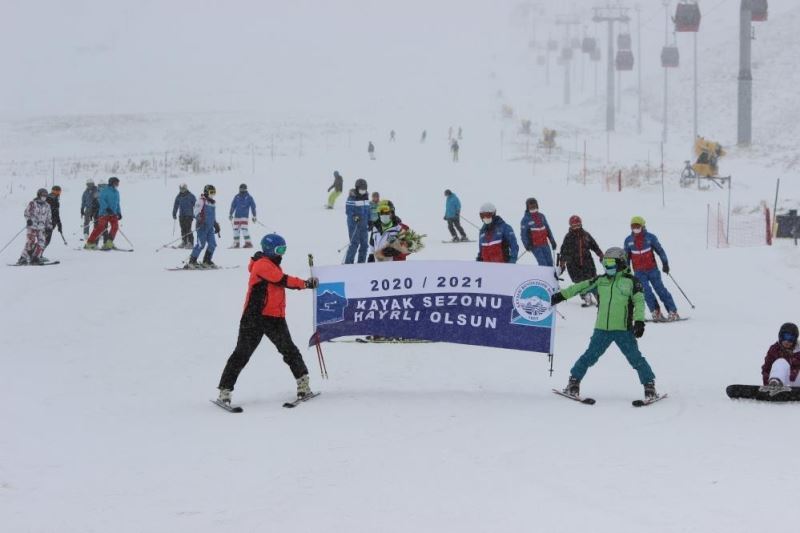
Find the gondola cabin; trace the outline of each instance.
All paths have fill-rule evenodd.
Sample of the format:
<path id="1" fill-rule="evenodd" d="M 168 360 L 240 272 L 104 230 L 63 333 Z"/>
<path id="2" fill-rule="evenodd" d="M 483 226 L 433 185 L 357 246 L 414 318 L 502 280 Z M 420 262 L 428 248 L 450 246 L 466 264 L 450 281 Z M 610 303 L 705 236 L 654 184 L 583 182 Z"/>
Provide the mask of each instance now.
<path id="1" fill-rule="evenodd" d="M 597 43 L 595 38 L 589 37 L 583 37 L 581 45 L 581 49 L 583 53 L 591 54 L 597 47 Z"/>
<path id="2" fill-rule="evenodd" d="M 671 46 L 663 46 L 661 54 L 661 63 L 663 68 L 675 68 L 679 67 L 680 61 L 679 49 L 673 45 Z"/>
<path id="3" fill-rule="evenodd" d="M 618 50 L 616 55 L 615 62 L 617 71 L 629 71 L 633 70 L 634 62 L 634 57 L 632 51 L 628 50 Z"/>
<path id="4" fill-rule="evenodd" d="M 768 0 L 751 0 L 751 20 L 755 22 L 762 22 L 768 19 Z"/>
<path id="5" fill-rule="evenodd" d="M 696 3 L 681 2 L 676 7 L 676 13 L 674 18 L 675 28 L 675 32 L 697 32 L 699 29 L 701 19 L 701 15 L 699 7 Z"/>

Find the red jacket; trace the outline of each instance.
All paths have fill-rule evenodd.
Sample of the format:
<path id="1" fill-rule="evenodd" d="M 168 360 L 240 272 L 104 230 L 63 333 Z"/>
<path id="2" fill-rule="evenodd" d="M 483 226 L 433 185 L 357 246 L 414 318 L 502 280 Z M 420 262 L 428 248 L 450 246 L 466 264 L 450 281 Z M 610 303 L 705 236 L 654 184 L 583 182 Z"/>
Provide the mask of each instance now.
<path id="1" fill-rule="evenodd" d="M 263 316 L 284 318 L 286 301 L 285 294 L 285 288 L 300 289 L 305 289 L 305 280 L 284 274 L 281 267 L 265 256 L 256 259 L 252 259 L 248 267 L 250 274 L 246 299 L 244 306 L 243 316 Z"/>
<path id="2" fill-rule="evenodd" d="M 764 385 L 767 385 L 769 378 L 771 368 L 774 362 L 779 359 L 786 359 L 790 365 L 790 380 L 795 381 L 800 371 L 800 351 L 787 350 L 780 345 L 780 342 L 777 342 L 768 349 L 762 369 L 762 380 Z M 796 346 L 795 350 L 799 349 Z"/>

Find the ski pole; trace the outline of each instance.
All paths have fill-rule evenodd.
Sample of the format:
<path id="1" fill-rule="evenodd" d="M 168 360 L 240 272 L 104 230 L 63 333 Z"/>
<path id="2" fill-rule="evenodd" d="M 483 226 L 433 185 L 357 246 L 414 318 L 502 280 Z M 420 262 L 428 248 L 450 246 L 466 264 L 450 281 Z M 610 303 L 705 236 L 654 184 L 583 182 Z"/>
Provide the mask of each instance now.
<path id="1" fill-rule="evenodd" d="M 169 247 L 169 245 L 178 241 L 194 233 L 191 231 L 186 234 L 179 237 L 167 243 L 166 243 L 155 250 L 155 252 L 157 252 L 161 249 Z"/>
<path id="2" fill-rule="evenodd" d="M 62 240 L 65 246 L 67 246 L 68 245 L 66 240 L 63 234 L 64 233 L 59 232 L 59 233 L 62 238 Z"/>
<path id="3" fill-rule="evenodd" d="M 686 294 L 674 278 L 670 273 L 667 273 L 667 274 L 679 290 L 690 305 L 693 310 L 695 307 Z"/>
<path id="4" fill-rule="evenodd" d="M 473 223 L 472 222 L 461 215 L 458 216 L 463 220 L 475 228 L 479 230 L 481 229 L 481 228 Z"/>
<path id="5" fill-rule="evenodd" d="M 316 329 L 316 304 L 317 290 L 315 287 L 314 292 L 314 313 L 312 313 L 312 329 L 314 330 L 315 346 L 318 358 L 318 362 L 320 369 L 322 379 L 328 379 L 328 374 L 321 347 L 320 339 L 318 331 Z M 313 277 L 313 254 L 308 254 L 308 261 L 311 277 Z"/>
<path id="6" fill-rule="evenodd" d="M 26 225 L 16 234 L 12 238 L 1 250 L 0 248 L 0 253 L 2 253 L 7 247 L 11 245 L 14 240 L 24 231 L 27 229 L 27 225 Z"/>
<path id="7" fill-rule="evenodd" d="M 176 219 L 173 219 L 173 231 L 172 233 L 173 237 L 174 237 L 176 229 Z"/>
<path id="8" fill-rule="evenodd" d="M 119 232 L 128 243 L 131 247 L 131 248 L 135 248 L 131 241 L 130 241 L 124 233 L 120 227 L 118 230 Z"/>

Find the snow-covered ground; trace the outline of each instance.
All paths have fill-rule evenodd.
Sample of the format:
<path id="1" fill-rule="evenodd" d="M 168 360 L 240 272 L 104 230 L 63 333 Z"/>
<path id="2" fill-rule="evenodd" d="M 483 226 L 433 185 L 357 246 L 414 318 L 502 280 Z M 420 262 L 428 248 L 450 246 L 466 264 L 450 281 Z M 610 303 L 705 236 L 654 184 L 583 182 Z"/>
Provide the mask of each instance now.
<path id="1" fill-rule="evenodd" d="M 676 175 L 688 155 L 690 135 L 675 135 L 665 149 L 668 168 L 663 200 L 658 178 L 619 192 L 606 192 L 599 174 L 615 165 L 660 164 L 658 71 L 641 140 L 632 133 L 634 101 L 628 100 L 607 163 L 602 104 L 588 91 L 571 109 L 560 106 L 557 74 L 547 89 L 538 73 L 528 79 L 541 98 L 534 102 L 515 82 L 520 58 L 499 57 L 494 78 L 482 78 L 484 99 L 460 115 L 431 115 L 426 122 L 366 114 L 346 120 L 314 115 L 285 119 L 262 113 L 162 114 L 20 118 L 0 122 L 0 223 L 3 245 L 24 225 L 22 210 L 39 186 L 52 184 L 52 165 L 61 186 L 66 247 L 56 239 L 45 254 L 63 264 L 45 268 L 3 268 L 0 280 L 2 334 L 0 408 L 0 524 L 8 532 L 240 532 L 244 531 L 429 532 L 453 531 L 744 532 L 763 527 L 767 516 L 790 520 L 791 504 L 774 494 L 791 494 L 798 467 L 796 406 L 731 402 L 723 391 L 730 383 L 758 383 L 762 358 L 782 322 L 796 320 L 798 249 L 783 240 L 770 247 L 706 249 L 706 207 L 727 202 L 727 191 L 680 189 Z M 622 245 L 631 215 L 643 215 L 668 252 L 673 274 L 697 307 L 692 310 L 673 284 L 666 282 L 687 322 L 648 325 L 640 345 L 669 399 L 644 410 L 629 407 L 642 389 L 622 356 L 613 347 L 585 377 L 582 390 L 599 401 L 591 408 L 550 394 L 565 384 L 570 366 L 587 346 L 595 314 L 573 301 L 561 305 L 552 378 L 544 355 L 457 345 L 324 345 L 330 380 L 319 379 L 313 350 L 302 349 L 321 397 L 292 411 L 280 407 L 295 391 L 291 375 L 269 342 L 263 342 L 238 381 L 234 397 L 246 413 L 232 416 L 211 405 L 222 368 L 234 346 L 246 283 L 247 251 L 229 249 L 231 230 L 225 218 L 216 263 L 242 268 L 209 272 L 167 272 L 187 257 L 183 251 L 155 249 L 173 238 L 171 207 L 181 181 L 197 193 L 213 182 L 223 212 L 242 181 L 248 183 L 264 225 L 251 228 L 257 238 L 274 229 L 289 241 L 284 270 L 305 278 L 307 252 L 320 264 L 340 264 L 347 239 L 342 196 L 333 212 L 322 208 L 333 170 L 340 170 L 348 187 L 358 176 L 395 203 L 402 220 L 428 236 L 425 250 L 410 260 L 475 259 L 476 245 L 445 245 L 444 188 L 460 195 L 465 218 L 477 223 L 479 204 L 490 200 L 516 229 L 527 196 L 536 196 L 560 243 L 571 214 L 579 214 L 602 248 Z M 785 61 L 795 61 L 785 42 L 771 82 L 775 103 L 757 124 L 758 146 L 746 151 L 734 149 L 721 161 L 722 173 L 734 175 L 733 204 L 750 207 L 773 201 L 775 177 L 782 177 L 782 204 L 798 197 L 800 182 L 791 161 L 797 125 L 791 114 L 773 110 L 791 102 Z M 134 254 L 78 252 L 79 204 L 85 178 L 106 179 L 114 162 L 121 165 L 122 231 L 134 243 Z M 502 102 L 530 113 L 536 131 L 558 119 L 560 151 L 526 160 L 517 122 L 498 118 Z M 312 332 L 310 292 L 288 293 L 289 326 L 300 348 Z M 788 1 L 770 3 L 776 35 L 800 18 L 800 10 Z M 447 127 L 464 126 L 460 163 L 449 161 Z M 733 19 L 707 37 L 720 45 L 737 37 Z M 586 139 L 592 172 L 584 187 L 577 155 Z M 707 136 L 732 141 L 732 122 L 721 119 Z M 182 171 L 177 154 L 197 154 L 202 172 Z M 18 239 L 1 256 L 5 263 L 14 262 L 22 244 Z M 762 31 L 754 49 L 780 49 Z M 153 162 L 146 170 L 131 172 L 126 160 Z M 727 58 L 711 61 L 712 68 L 731 72 Z M 367 140 L 376 142 L 377 161 L 367 159 Z M 398 143 L 386 142 L 391 128 L 398 129 Z M 775 131 L 787 132 L 782 142 L 766 136 Z M 428 142 L 419 144 L 421 129 L 428 129 Z M 734 111 L 728 88 L 723 105 Z M 689 91 L 675 100 L 689 106 Z"/>

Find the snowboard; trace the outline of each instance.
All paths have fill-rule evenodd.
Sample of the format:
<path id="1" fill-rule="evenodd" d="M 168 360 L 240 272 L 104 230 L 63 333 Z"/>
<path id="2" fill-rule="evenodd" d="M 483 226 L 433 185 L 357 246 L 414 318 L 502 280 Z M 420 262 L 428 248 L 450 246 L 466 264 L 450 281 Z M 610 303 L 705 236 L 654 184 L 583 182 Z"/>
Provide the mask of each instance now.
<path id="1" fill-rule="evenodd" d="M 727 386 L 726 393 L 730 399 L 750 399 L 759 401 L 776 402 L 791 402 L 800 401 L 800 387 L 784 387 L 776 391 L 772 391 L 766 387 L 755 385 L 745 385 L 736 384 Z"/>
<path id="2" fill-rule="evenodd" d="M 312 392 L 312 393 L 301 398 L 298 398 L 294 400 L 289 402 L 285 402 L 283 405 L 284 408 L 294 408 L 301 404 L 310 400 L 320 395 L 320 392 Z"/>
<path id="3" fill-rule="evenodd" d="M 227 411 L 231 413 L 242 413 L 243 409 L 241 406 L 229 404 L 221 401 L 217 399 L 218 400 L 209 400 L 214 404 Z"/>
<path id="4" fill-rule="evenodd" d="M 44 262 L 35 264 L 21 263 L 11 263 L 7 265 L 9 266 L 44 266 L 55 265 L 60 264 L 60 261 L 47 261 L 49 262 Z"/>
<path id="5" fill-rule="evenodd" d="M 561 390 L 556 389 L 552 389 L 552 392 L 558 395 L 571 400 L 587 405 L 594 405 L 596 402 L 596 400 L 588 397 L 574 396 L 567 394 Z"/>

